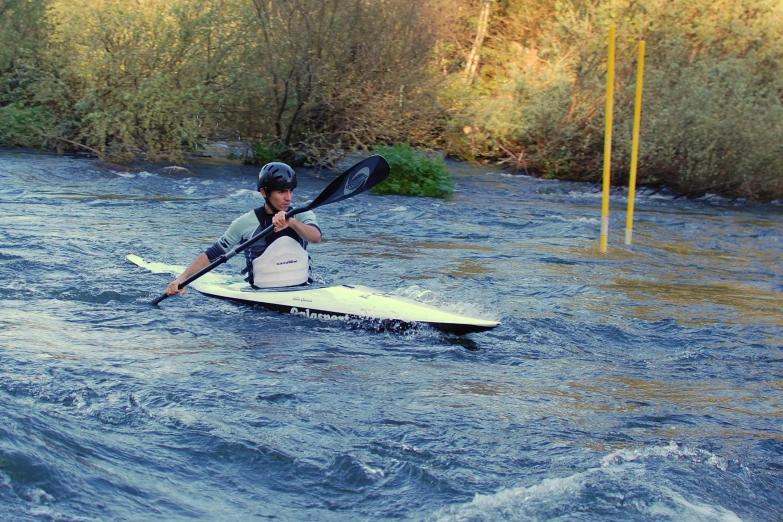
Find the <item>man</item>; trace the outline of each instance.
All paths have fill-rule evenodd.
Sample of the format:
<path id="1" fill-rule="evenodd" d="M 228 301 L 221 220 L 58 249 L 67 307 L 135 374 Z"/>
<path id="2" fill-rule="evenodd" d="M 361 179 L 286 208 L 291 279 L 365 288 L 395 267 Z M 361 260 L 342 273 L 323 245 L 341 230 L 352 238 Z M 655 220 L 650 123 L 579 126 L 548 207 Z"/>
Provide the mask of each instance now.
<path id="1" fill-rule="evenodd" d="M 167 286 L 166 294 L 183 296 L 187 287 L 178 290 L 179 283 L 206 266 L 236 245 L 244 242 L 270 225 L 274 225 L 274 232 L 244 250 L 247 266 L 243 273 L 248 275 L 249 284 L 257 288 L 291 286 L 306 283 L 309 275 L 309 261 L 306 249 L 308 243 L 320 243 L 322 236 L 313 211 L 308 211 L 287 219 L 285 215 L 290 206 L 297 183 L 296 173 L 285 163 L 273 162 L 265 165 L 259 173 L 257 189 L 265 199 L 265 205 L 247 213 L 234 220 L 218 241 L 199 256 L 183 273 Z"/>

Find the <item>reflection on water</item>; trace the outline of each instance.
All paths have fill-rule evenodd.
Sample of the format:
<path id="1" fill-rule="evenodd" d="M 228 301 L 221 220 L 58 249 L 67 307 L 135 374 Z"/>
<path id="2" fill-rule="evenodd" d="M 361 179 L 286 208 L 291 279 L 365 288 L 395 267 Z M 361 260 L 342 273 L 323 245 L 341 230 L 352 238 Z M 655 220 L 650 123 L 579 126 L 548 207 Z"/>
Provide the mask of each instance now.
<path id="1" fill-rule="evenodd" d="M 488 246 L 465 244 L 440 243 L 430 242 L 413 242 L 413 246 L 427 250 L 451 250 L 470 251 L 475 250 L 489 252 L 495 252 L 494 248 Z"/>
<path id="2" fill-rule="evenodd" d="M 457 261 L 456 265 L 451 266 L 446 273 L 451 276 L 459 278 L 472 278 L 483 277 L 493 272 L 489 263 L 465 259 Z"/>
<path id="3" fill-rule="evenodd" d="M 606 292 L 619 293 L 630 300 L 622 315 L 647 320 L 656 320 L 673 317 L 689 325 L 699 325 L 722 320 L 728 313 L 735 321 L 745 324 L 769 323 L 778 326 L 783 326 L 783 315 L 780 303 L 781 295 L 774 292 L 764 291 L 739 282 L 735 283 L 702 284 L 693 282 L 685 282 L 675 283 L 634 279 L 618 279 L 599 286 Z M 601 308 L 601 303 L 592 303 L 594 310 Z M 592 306 L 589 301 L 585 306 Z"/>
<path id="4" fill-rule="evenodd" d="M 751 222 L 757 227 L 752 234 L 738 236 L 735 230 L 727 231 L 725 223 L 714 216 L 685 216 L 699 218 L 701 226 L 714 225 L 715 229 L 694 234 L 695 224 L 686 229 L 672 229 L 672 224 L 651 222 L 652 212 L 645 212 L 646 221 L 633 246 L 611 245 L 608 253 L 602 255 L 594 246 L 588 249 L 591 266 L 575 266 L 572 270 L 560 268 L 559 272 L 578 277 L 578 271 L 588 270 L 596 287 L 623 300 L 623 307 L 612 309 L 611 301 L 591 296 L 579 305 L 601 314 L 619 313 L 623 316 L 652 321 L 675 317 L 684 324 L 694 326 L 723 321 L 727 317 L 741 324 L 767 324 L 783 327 L 783 295 L 780 288 L 783 277 L 777 252 L 781 235 L 780 224 L 768 219 L 741 219 L 743 226 Z M 663 212 L 663 214 L 683 222 L 684 216 Z"/>

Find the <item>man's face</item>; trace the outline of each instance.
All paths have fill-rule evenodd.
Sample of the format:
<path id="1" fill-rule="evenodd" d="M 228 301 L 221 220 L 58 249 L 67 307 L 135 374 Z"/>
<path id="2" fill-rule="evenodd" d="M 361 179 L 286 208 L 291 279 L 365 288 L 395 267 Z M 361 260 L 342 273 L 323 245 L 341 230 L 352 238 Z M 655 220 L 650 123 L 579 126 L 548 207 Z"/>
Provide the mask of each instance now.
<path id="1" fill-rule="evenodd" d="M 290 206 L 293 196 L 293 190 L 289 189 L 285 190 L 272 190 L 267 194 L 263 188 L 261 191 L 263 196 L 269 199 L 269 201 L 274 211 L 286 211 Z"/>

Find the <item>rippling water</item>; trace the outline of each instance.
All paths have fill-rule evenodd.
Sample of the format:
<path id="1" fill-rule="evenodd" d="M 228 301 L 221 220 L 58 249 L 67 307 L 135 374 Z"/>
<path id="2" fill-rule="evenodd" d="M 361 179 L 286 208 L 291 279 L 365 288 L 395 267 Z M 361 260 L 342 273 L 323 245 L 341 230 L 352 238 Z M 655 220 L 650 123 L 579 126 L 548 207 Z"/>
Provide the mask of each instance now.
<path id="1" fill-rule="evenodd" d="M 124 260 L 130 252 L 154 261 L 185 265 L 219 236 L 233 217 L 262 203 L 253 191 L 256 168 L 198 163 L 188 173 L 166 172 L 158 165 L 140 165 L 126 172 L 90 160 L 5 150 L 0 153 L 0 507 L 6 520 L 382 520 L 777 520 L 783 505 L 783 207 L 710 200 L 688 201 L 650 192 L 638 194 L 633 248 L 623 246 L 625 193 L 614 192 L 609 253 L 598 252 L 600 192 L 593 186 L 510 176 L 494 169 L 452 164 L 458 192 L 448 201 L 364 195 L 317 210 L 326 242 L 311 246 L 317 277 L 326 282 L 366 284 L 457 311 L 503 321 L 499 329 L 458 338 L 424 328 L 401 334 L 289 316 L 208 298 L 194 292 L 152 308 L 147 301 L 163 292 L 169 277 L 147 273 Z M 297 202 L 315 197 L 333 176 L 301 171 Z M 240 261 L 219 270 L 239 271 Z"/>

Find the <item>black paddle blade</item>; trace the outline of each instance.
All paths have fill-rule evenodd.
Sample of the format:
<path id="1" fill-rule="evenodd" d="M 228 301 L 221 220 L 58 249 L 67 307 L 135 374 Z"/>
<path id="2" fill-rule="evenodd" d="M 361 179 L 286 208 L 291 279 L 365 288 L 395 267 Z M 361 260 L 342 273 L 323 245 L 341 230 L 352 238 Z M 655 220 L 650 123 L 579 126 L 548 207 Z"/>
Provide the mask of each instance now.
<path id="1" fill-rule="evenodd" d="M 358 163 L 347 170 L 330 183 L 306 208 L 313 209 L 322 205 L 336 202 L 353 196 L 372 188 L 385 180 L 389 176 L 390 167 L 387 161 L 381 155 L 374 155 Z"/>

